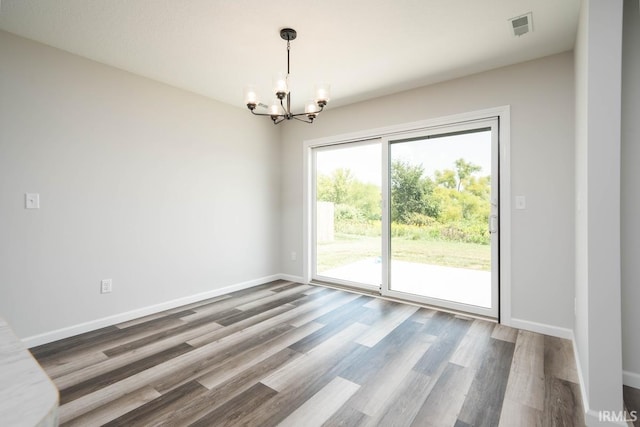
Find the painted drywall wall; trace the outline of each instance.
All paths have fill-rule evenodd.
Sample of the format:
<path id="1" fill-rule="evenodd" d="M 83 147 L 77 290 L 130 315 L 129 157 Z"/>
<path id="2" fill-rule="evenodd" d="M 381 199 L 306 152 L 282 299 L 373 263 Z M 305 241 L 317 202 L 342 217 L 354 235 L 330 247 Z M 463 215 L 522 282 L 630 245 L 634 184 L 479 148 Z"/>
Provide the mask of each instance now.
<path id="1" fill-rule="evenodd" d="M 292 262 L 290 253 L 303 253 L 303 165 L 302 142 L 306 140 L 479 110 L 505 105 L 511 105 L 511 161 L 512 195 L 526 195 L 527 209 L 512 211 L 512 318 L 568 329 L 573 327 L 574 239 L 573 217 L 574 107 L 573 57 L 570 52 L 532 61 L 336 109 L 328 108 L 312 126 L 288 122 L 283 129 L 282 154 L 283 164 L 287 165 L 282 174 L 282 272 L 296 276 L 303 275 L 302 255 Z M 339 88 L 335 88 L 334 95 L 339 97 Z"/>
<path id="2" fill-rule="evenodd" d="M 623 368 L 625 372 L 624 380 L 626 384 L 640 388 L 640 314 L 640 263 L 640 198 L 638 194 L 638 184 L 640 182 L 640 125 L 638 118 L 640 107 L 640 5 L 636 0 L 625 0 L 624 9 L 622 68 L 622 117 L 621 140 L 621 228 L 623 232 L 621 236 L 622 324 Z"/>
<path id="3" fill-rule="evenodd" d="M 582 6 L 576 50 L 576 237 L 576 297 L 575 338 L 586 403 L 588 425 L 598 425 L 600 410 L 618 411 L 622 409 L 622 364 L 620 278 L 620 159 L 622 0 L 584 0 Z"/>
<path id="4" fill-rule="evenodd" d="M 0 31 L 0 312 L 22 338 L 279 273 L 279 216 L 279 133 L 268 121 L 252 120 L 243 109 L 235 108 L 5 33 Z M 24 198 L 27 192 L 40 193 L 40 210 L 26 210 Z M 113 278 L 113 293 L 100 295 L 100 280 Z"/>

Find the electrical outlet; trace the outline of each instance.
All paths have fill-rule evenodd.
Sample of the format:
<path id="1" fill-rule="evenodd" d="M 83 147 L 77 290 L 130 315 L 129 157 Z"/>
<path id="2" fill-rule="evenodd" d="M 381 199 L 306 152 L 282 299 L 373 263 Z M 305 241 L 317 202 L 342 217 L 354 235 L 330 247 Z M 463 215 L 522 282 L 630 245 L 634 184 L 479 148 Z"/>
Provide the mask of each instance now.
<path id="1" fill-rule="evenodd" d="M 291 254 L 291 261 L 296 261 L 297 259 L 297 253 L 294 251 L 292 251 Z"/>
<path id="2" fill-rule="evenodd" d="M 101 286 L 100 291 L 102 294 L 107 293 L 111 293 L 112 291 L 112 279 L 103 279 L 101 282 Z"/>

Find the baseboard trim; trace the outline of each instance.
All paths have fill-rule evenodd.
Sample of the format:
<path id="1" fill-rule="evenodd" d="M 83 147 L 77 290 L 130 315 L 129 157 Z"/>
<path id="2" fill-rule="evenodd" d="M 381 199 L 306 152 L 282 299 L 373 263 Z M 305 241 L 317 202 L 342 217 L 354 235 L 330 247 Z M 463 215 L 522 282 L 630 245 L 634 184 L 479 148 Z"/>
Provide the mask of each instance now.
<path id="1" fill-rule="evenodd" d="M 572 340 L 573 338 L 573 332 L 571 329 L 545 324 L 539 323 L 521 319 L 511 318 L 509 322 L 509 326 L 516 328 L 530 331 L 543 334 L 557 337 Z"/>
<path id="2" fill-rule="evenodd" d="M 200 293 L 129 311 L 86 322 L 28 337 L 23 338 L 22 342 L 29 348 L 48 343 L 112 325 L 124 322 L 145 316 L 211 298 L 237 291 L 246 289 L 276 280 L 280 280 L 297 281 L 298 280 L 291 280 L 288 275 L 276 274 L 255 279 Z"/>
<path id="3" fill-rule="evenodd" d="M 623 371 L 623 384 L 627 386 L 635 388 L 640 389 L 640 374 L 628 371 Z"/>
<path id="4" fill-rule="evenodd" d="M 304 279 L 302 276 L 298 276 L 286 274 L 279 274 L 278 277 L 279 280 L 284 280 L 293 282 L 306 284 Z"/>

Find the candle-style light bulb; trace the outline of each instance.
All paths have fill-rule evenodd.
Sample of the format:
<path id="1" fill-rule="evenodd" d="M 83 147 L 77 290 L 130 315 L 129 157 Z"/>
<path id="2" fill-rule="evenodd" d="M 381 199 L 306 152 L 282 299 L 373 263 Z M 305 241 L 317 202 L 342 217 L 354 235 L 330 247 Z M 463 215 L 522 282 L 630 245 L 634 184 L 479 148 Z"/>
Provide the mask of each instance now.
<path id="1" fill-rule="evenodd" d="M 316 96 L 315 101 L 317 105 L 323 107 L 327 104 L 330 99 L 330 85 L 325 83 L 315 85 L 315 92 Z"/>
<path id="2" fill-rule="evenodd" d="M 280 115 L 280 108 L 279 101 L 277 100 L 273 100 L 273 101 L 269 107 L 269 113 L 272 117 Z"/>
<path id="3" fill-rule="evenodd" d="M 283 99 L 289 91 L 287 81 L 286 75 L 283 73 L 278 73 L 274 78 L 273 87 L 274 85 L 274 93 L 278 99 Z"/>
<path id="4" fill-rule="evenodd" d="M 247 85 L 244 90 L 244 97 L 245 103 L 250 110 L 256 109 L 255 108 L 258 103 L 258 99 L 257 94 L 253 85 Z"/>

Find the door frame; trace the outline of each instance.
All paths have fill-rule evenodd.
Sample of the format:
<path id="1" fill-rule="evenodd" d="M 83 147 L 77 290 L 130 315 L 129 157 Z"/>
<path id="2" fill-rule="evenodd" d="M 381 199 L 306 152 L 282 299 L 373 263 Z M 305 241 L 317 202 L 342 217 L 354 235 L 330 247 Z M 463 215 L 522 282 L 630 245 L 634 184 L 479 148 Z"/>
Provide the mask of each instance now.
<path id="1" fill-rule="evenodd" d="M 303 165 L 302 188 L 303 211 L 302 226 L 302 239 L 303 283 L 311 283 L 312 261 L 312 256 L 313 192 L 312 184 L 313 164 L 313 155 L 312 148 L 323 146 L 397 136 L 401 134 L 415 132 L 431 128 L 465 122 L 494 118 L 498 118 L 499 128 L 499 241 L 499 279 L 500 283 L 499 296 L 499 322 L 506 325 L 511 325 L 511 196 L 510 174 L 511 168 L 510 143 L 510 105 L 496 107 L 413 122 L 303 141 L 302 158 Z"/>

